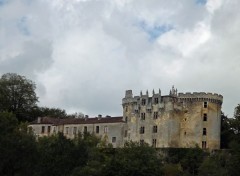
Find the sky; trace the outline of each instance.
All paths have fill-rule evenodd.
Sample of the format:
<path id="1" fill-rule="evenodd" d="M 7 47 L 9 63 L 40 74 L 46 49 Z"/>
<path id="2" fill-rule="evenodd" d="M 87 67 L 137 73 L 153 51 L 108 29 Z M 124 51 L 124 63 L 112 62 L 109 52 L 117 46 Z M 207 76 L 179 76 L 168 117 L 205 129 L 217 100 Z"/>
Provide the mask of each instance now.
<path id="1" fill-rule="evenodd" d="M 134 95 L 138 95 L 143 92 L 161 89 L 163 95 L 167 95 L 173 84 L 181 92 L 209 92 L 221 94 L 224 98 L 222 110 L 229 117 L 233 116 L 234 108 L 239 103 L 240 71 L 240 0 L 104 0 L 0 0 L 0 75 L 11 72 L 23 75 L 35 82 L 37 86 L 36 92 L 39 99 L 38 105 L 65 109 L 68 113 L 79 112 L 93 116 L 100 114 L 113 116 L 122 115 L 122 109 L 121 102 L 126 90 L 131 89 Z"/>

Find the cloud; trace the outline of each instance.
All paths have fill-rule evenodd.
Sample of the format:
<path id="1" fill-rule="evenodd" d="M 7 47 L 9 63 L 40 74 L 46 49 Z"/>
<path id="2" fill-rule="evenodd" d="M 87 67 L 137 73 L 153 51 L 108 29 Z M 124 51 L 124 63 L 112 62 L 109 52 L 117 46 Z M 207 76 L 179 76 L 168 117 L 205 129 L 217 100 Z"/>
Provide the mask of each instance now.
<path id="1" fill-rule="evenodd" d="M 240 13 L 237 8 L 240 4 L 237 0 L 227 1 L 215 0 L 201 1 L 153 0 L 149 1 L 141 0 L 106 0 L 102 1 L 90 0 L 74 0 L 68 1 L 60 0 L 46 1 L 48 0 L 24 1 L 17 0 L 13 1 L 1 1 L 0 9 L 0 73 L 15 72 L 25 75 L 35 81 L 38 87 L 37 92 L 42 106 L 60 107 L 70 112 L 80 111 L 94 117 L 96 114 L 121 115 L 121 100 L 124 95 L 124 91 L 131 88 L 137 96 L 142 89 L 143 91 L 161 88 L 164 95 L 168 93 L 173 83 L 180 92 L 203 91 L 223 94 L 224 98 L 223 111 L 231 115 L 235 106 L 239 103 L 236 94 L 239 85 L 236 80 L 239 74 L 240 56 L 238 48 L 240 40 L 238 33 Z"/>

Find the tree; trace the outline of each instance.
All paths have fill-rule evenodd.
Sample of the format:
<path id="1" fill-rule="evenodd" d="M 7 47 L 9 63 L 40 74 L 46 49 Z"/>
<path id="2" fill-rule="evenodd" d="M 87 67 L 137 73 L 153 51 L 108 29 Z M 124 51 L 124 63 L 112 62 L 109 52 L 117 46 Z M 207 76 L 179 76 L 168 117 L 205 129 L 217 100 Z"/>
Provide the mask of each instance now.
<path id="1" fill-rule="evenodd" d="M 152 176 L 157 176 L 162 174 L 161 169 L 161 165 L 162 167 L 161 161 L 158 157 L 156 150 L 146 144 L 140 145 L 139 143 L 135 142 L 127 142 L 124 147 L 125 148 L 117 148 L 112 156 L 112 158 L 106 163 L 106 167 L 104 168 L 103 175 L 107 176 L 113 175 L 117 176 L 128 175 L 134 176 L 133 175 L 143 176 L 147 175 Z"/>
<path id="2" fill-rule="evenodd" d="M 37 101 L 38 101 L 38 97 L 36 95 L 35 90 L 36 88 L 35 83 L 23 76 L 21 76 L 15 73 L 7 73 L 3 75 L 2 76 L 0 80 L 0 110 L 1 112 L 6 111 L 11 112 L 15 114 L 18 120 L 23 121 L 28 120 L 26 112 L 28 112 L 31 108 L 35 106 Z"/>
<path id="3" fill-rule="evenodd" d="M 66 118 L 68 117 L 65 110 L 59 108 L 55 108 L 41 107 L 36 106 L 32 108 L 31 109 L 29 113 L 29 115 L 33 118 L 31 119 L 36 119 L 38 117 L 44 117 L 46 116 L 56 118 Z"/>
<path id="4" fill-rule="evenodd" d="M 5 113 L 0 113 L 0 152 L 0 175 L 8 176 L 19 175 L 33 175 L 35 170 L 34 168 L 37 161 L 37 148 L 35 138 L 29 131 L 26 124 L 18 124 L 18 121 L 12 113 L 3 112 Z"/>

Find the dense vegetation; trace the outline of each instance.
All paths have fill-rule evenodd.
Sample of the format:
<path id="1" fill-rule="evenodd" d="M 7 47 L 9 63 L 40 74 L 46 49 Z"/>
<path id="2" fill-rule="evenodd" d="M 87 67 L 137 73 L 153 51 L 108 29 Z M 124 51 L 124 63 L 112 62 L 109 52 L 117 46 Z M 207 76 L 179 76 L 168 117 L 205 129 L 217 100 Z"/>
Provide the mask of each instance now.
<path id="1" fill-rule="evenodd" d="M 4 74 L 0 80 L 0 175 L 5 176 L 44 176 L 48 175 L 55 176 L 142 176 L 153 176 L 157 175 L 174 176 L 183 175 L 188 176 L 195 175 L 204 176 L 208 175 L 219 176 L 237 176 L 240 172 L 240 104 L 235 109 L 234 118 L 229 118 L 222 113 L 221 147 L 225 150 L 215 151 L 211 153 L 204 151 L 197 147 L 190 149 L 170 149 L 158 150 L 151 147 L 146 144 L 141 145 L 133 142 L 126 143 L 124 147 L 115 149 L 105 143 L 92 134 L 80 134 L 73 140 L 67 139 L 60 133 L 54 136 L 40 138 L 37 140 L 30 129 L 28 129 L 26 121 L 35 119 L 36 117 L 48 115 L 54 117 L 58 117 L 62 118 L 69 117 L 64 110 L 56 108 L 38 107 L 36 104 L 37 100 L 34 83 L 24 77 L 14 74 Z"/>

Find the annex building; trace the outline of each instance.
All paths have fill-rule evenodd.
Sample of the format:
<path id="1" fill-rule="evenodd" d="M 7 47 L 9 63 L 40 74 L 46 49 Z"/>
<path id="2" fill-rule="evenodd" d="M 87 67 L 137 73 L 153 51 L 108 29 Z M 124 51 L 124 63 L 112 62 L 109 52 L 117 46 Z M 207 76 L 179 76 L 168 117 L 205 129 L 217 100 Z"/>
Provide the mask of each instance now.
<path id="1" fill-rule="evenodd" d="M 170 147 L 175 148 L 188 148 L 198 146 L 204 149 L 220 149 L 221 110 L 221 106 L 223 101 L 223 95 L 202 92 L 184 93 L 177 93 L 177 89 L 173 87 L 170 91 L 169 95 L 162 95 L 160 90 L 149 95 L 148 90 L 145 95 L 141 92 L 139 96 L 133 96 L 132 90 L 127 90 L 125 96 L 122 100 L 123 111 L 123 115 L 119 117 L 111 117 L 109 116 L 103 117 L 99 114 L 98 117 L 91 118 L 87 116 L 83 118 L 61 119 L 46 117 L 40 117 L 29 125 L 33 130 L 37 137 L 47 136 L 62 132 L 67 138 L 74 138 L 80 131 L 81 133 L 88 132 L 96 135 L 110 143 L 115 147 L 122 147 L 126 141 L 136 141 L 141 143 L 145 142 L 157 148 L 166 148 Z"/>

